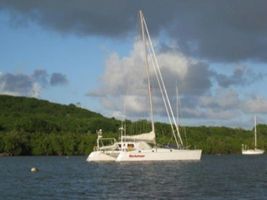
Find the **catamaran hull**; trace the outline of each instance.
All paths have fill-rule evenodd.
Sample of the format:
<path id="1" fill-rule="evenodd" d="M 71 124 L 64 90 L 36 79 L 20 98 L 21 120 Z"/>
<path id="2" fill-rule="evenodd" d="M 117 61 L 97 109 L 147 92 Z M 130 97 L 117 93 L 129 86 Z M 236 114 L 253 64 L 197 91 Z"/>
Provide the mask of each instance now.
<path id="1" fill-rule="evenodd" d="M 117 162 L 142 161 L 169 161 L 188 160 L 200 160 L 201 158 L 202 150 L 185 150 L 165 149 L 157 149 L 157 150 L 150 151 L 152 150 L 143 151 L 139 152 L 140 151 L 134 151 L 128 152 L 124 151 L 120 153 L 115 161 Z"/>
<path id="2" fill-rule="evenodd" d="M 119 153 L 115 154 L 99 151 L 94 151 L 90 153 L 87 159 L 88 162 L 100 162 L 111 161 L 115 161 Z"/>
<path id="3" fill-rule="evenodd" d="M 242 150 L 242 154 L 245 155 L 260 155 L 264 153 L 264 150 L 256 149 L 255 150 L 253 149 L 249 150 Z"/>

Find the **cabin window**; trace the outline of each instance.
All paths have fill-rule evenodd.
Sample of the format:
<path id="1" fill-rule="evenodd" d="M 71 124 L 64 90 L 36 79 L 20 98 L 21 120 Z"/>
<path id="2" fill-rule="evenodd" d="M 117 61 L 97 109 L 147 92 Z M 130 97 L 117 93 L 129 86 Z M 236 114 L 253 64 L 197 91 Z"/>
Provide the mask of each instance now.
<path id="1" fill-rule="evenodd" d="M 134 144 L 127 144 L 127 151 L 130 151 L 134 150 Z"/>
<path id="2" fill-rule="evenodd" d="M 127 147 L 130 148 L 134 148 L 134 144 L 128 144 Z"/>

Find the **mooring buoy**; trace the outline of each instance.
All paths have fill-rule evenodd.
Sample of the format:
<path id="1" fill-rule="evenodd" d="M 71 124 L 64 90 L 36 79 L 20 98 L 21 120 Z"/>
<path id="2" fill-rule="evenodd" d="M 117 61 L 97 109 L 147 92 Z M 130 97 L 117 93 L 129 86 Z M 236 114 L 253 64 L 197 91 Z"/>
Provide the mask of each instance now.
<path id="1" fill-rule="evenodd" d="M 31 170 L 31 172 L 35 173 L 33 172 L 38 172 L 40 170 L 36 167 L 32 167 Z"/>

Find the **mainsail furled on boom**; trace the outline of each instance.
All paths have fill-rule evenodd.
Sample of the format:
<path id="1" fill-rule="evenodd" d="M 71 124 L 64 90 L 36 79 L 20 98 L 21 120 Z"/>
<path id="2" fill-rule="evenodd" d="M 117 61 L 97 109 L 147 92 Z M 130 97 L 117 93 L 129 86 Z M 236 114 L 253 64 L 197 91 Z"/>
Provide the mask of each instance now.
<path id="1" fill-rule="evenodd" d="M 156 144 L 156 140 L 155 142 L 156 136 L 154 131 L 152 131 L 148 133 L 144 133 L 136 135 L 126 135 L 122 136 L 122 140 L 129 141 L 144 141 L 148 143 L 155 144 Z"/>

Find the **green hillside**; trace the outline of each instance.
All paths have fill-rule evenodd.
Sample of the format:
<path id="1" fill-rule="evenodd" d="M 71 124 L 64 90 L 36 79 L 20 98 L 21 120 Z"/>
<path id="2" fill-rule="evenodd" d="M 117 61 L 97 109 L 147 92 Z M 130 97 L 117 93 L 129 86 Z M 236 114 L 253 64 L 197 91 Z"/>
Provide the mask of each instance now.
<path id="1" fill-rule="evenodd" d="M 0 155 L 86 155 L 94 148 L 96 137 L 96 130 L 101 128 L 104 132 L 105 136 L 118 138 L 119 134 L 118 130 L 121 125 L 120 121 L 113 118 L 108 118 L 94 112 L 83 109 L 72 104 L 68 105 L 62 105 L 42 100 L 31 98 L 0 95 Z M 247 130 L 222 127 L 208 127 L 202 126 L 200 127 L 181 127 L 181 133 L 184 141 L 189 148 L 202 148 L 204 153 L 211 154 L 217 154 L 240 153 L 241 143 L 253 147 L 253 130 Z M 155 124 L 158 144 L 174 144 L 173 137 L 171 140 L 170 127 L 168 124 L 158 122 Z M 149 131 L 150 127 L 149 122 L 145 120 L 134 122 L 126 120 L 127 130 L 127 134 L 131 133 L 133 134 L 145 131 Z M 263 124 L 257 126 L 259 140 L 258 141 L 259 147 L 267 149 L 267 126 Z"/>
<path id="2" fill-rule="evenodd" d="M 77 107 L 72 104 L 68 105 L 62 105 L 32 98 L 18 97 L 0 95 L 0 130 L 5 131 L 15 131 L 33 133 L 40 132 L 44 133 L 57 132 L 61 132 L 84 133 L 93 132 L 100 128 L 104 129 L 108 131 L 117 131 L 115 130 L 119 124 L 117 120 L 111 119 L 106 118 L 101 115 L 97 113 L 93 112 Z"/>
<path id="3" fill-rule="evenodd" d="M 50 155 L 59 155 L 66 154 L 70 155 L 75 154 L 84 154 L 89 152 L 92 148 L 95 137 L 96 130 L 101 128 L 109 133 L 116 132 L 121 123 L 113 118 L 107 118 L 97 113 L 80 108 L 72 104 L 68 105 L 62 105 L 32 98 L 8 96 L 0 94 L 0 153 L 8 154 L 12 155 L 31 154 L 41 155 L 45 154 Z"/>

